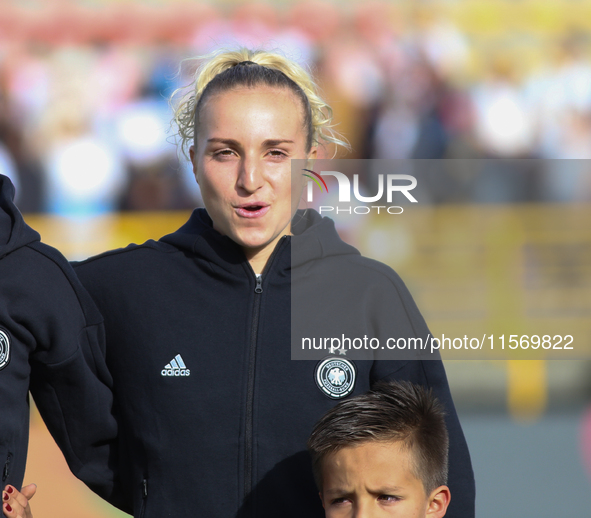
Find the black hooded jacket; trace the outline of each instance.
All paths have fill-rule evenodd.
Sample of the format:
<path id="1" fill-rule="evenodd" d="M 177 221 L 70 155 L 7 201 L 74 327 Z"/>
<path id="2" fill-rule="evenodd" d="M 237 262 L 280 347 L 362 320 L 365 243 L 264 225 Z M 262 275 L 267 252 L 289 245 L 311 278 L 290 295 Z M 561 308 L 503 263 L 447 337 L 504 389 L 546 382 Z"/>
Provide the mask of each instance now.
<path id="1" fill-rule="evenodd" d="M 14 188 L 7 176 L 0 175 L 0 462 L 2 487 L 9 483 L 20 489 L 23 479 L 27 454 L 29 423 L 29 388 L 48 428 L 61 449 L 73 473 L 101 496 L 115 502 L 111 443 L 117 435 L 116 420 L 111 416 L 112 398 L 112 380 L 104 361 L 104 330 L 101 316 L 91 298 L 81 286 L 68 262 L 58 251 L 41 243 L 39 234 L 27 225 L 13 202 Z"/>
<path id="2" fill-rule="evenodd" d="M 338 265 L 353 275 L 347 287 L 333 286 L 332 300 L 347 300 L 353 314 L 367 311 L 365 291 L 386 292 L 381 301 L 391 304 L 387 311 L 407 332 L 426 333 L 427 327 L 402 282 L 390 268 L 360 256 L 358 251 L 340 240 L 331 220 L 309 210 L 293 228 L 294 236 L 280 238 L 259 282 L 239 246 L 214 230 L 205 209 L 197 209 L 181 229 L 160 239 L 105 253 L 74 265 L 76 273 L 97 304 L 106 322 L 107 362 L 114 379 L 115 401 L 121 413 L 120 431 L 129 459 L 123 468 L 131 485 L 134 514 L 137 518 L 185 516 L 216 517 L 324 517 L 324 513 L 312 475 L 306 441 L 316 421 L 337 402 L 322 391 L 314 380 L 318 361 L 291 360 L 290 339 L 292 274 L 314 298 L 319 276 L 327 283 Z M 469 453 L 451 398 L 442 361 L 381 360 L 356 362 L 357 377 L 351 396 L 363 393 L 378 379 L 403 379 L 430 386 L 445 406 L 450 437 L 450 486 L 453 498 L 446 517 L 469 518 L 474 516 L 474 482 Z M 313 305 L 316 322 L 323 321 L 322 305 Z M 364 318 L 355 319 L 365 329 Z"/>

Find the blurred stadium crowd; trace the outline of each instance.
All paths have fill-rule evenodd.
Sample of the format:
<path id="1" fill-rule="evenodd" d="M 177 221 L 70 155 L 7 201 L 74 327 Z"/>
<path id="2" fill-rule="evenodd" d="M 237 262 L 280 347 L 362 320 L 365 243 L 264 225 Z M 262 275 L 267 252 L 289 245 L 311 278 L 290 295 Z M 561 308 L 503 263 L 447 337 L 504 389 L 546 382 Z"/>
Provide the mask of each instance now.
<path id="1" fill-rule="evenodd" d="M 484 45 L 469 20 L 460 23 L 438 4 L 449 4 L 456 10 L 476 2 L 415 2 L 369 2 L 334 3 L 314 0 L 276 4 L 227 2 L 221 6 L 191 1 L 124 2 L 56 0 L 19 2 L 4 0 L 0 3 L 0 172 L 11 177 L 18 186 L 18 202 L 23 212 L 45 212 L 72 216 L 100 214 L 107 211 L 188 209 L 201 202 L 188 162 L 177 153 L 168 100 L 174 89 L 188 85 L 195 61 L 182 61 L 222 46 L 243 45 L 281 50 L 311 68 L 334 110 L 338 127 L 354 148 L 345 158 L 406 159 L 540 158 L 532 170 L 493 165 L 479 173 L 446 172 L 446 182 L 434 180 L 429 185 L 432 202 L 582 201 L 591 199 L 591 143 L 591 57 L 588 33 L 585 27 L 523 31 L 514 28 Z M 581 2 L 559 2 L 565 8 Z M 449 182 L 464 186 L 450 190 Z"/>

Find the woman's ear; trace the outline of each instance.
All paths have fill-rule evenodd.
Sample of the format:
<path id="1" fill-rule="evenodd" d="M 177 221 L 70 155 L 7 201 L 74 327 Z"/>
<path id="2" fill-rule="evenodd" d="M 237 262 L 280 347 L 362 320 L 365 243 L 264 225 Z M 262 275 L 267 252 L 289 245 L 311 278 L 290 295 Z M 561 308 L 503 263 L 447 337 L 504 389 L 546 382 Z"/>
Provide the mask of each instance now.
<path id="1" fill-rule="evenodd" d="M 305 167 L 309 169 L 314 169 L 314 163 L 317 157 L 318 151 L 318 146 L 313 146 L 308 153 Z"/>
<path id="2" fill-rule="evenodd" d="M 433 490 L 429 496 L 426 517 L 429 518 L 442 518 L 445 514 L 451 499 L 451 494 L 449 488 L 443 485 Z"/>

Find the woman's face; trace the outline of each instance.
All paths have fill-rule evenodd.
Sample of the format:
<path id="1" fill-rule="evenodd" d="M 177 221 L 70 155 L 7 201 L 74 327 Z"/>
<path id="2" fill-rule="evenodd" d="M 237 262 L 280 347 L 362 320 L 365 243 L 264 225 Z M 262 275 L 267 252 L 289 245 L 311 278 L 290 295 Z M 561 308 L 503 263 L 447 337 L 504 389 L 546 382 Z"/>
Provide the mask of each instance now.
<path id="1" fill-rule="evenodd" d="M 249 258 L 266 250 L 270 253 L 279 239 L 290 232 L 290 222 L 302 192 L 304 178 L 298 174 L 292 183 L 291 159 L 315 158 L 316 148 L 307 153 L 301 101 L 290 90 L 270 87 L 249 88 L 245 87 L 213 95 L 202 106 L 199 115 L 199 128 L 194 146 L 189 149 L 195 175 L 200 187 L 205 206 L 216 230 L 242 246 Z"/>

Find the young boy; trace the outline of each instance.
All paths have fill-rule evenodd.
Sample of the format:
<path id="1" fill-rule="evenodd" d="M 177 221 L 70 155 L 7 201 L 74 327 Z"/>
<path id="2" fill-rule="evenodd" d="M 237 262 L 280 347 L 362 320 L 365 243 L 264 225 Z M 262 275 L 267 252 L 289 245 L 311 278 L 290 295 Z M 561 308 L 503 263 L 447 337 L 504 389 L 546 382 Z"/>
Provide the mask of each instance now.
<path id="1" fill-rule="evenodd" d="M 451 497 L 447 482 L 448 460 L 448 436 L 441 404 L 421 386 L 406 382 L 380 382 L 368 393 L 343 401 L 328 412 L 316 425 L 308 441 L 308 447 L 312 457 L 314 474 L 327 518 L 347 517 L 351 518 L 391 516 L 409 518 L 442 518 L 445 514 Z"/>

